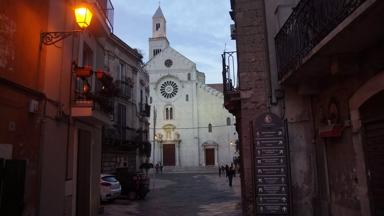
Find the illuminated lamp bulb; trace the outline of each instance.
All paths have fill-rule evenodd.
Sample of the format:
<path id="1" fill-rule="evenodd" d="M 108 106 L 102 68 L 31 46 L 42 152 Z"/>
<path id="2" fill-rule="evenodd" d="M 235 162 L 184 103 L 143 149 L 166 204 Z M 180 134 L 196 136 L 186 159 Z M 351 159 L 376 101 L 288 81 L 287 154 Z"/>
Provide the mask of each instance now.
<path id="1" fill-rule="evenodd" d="M 83 93 L 87 94 L 87 92 L 88 94 L 90 90 L 90 86 L 87 81 L 84 81 L 83 86 Z"/>
<path id="2" fill-rule="evenodd" d="M 91 10 L 86 6 L 84 5 L 80 5 L 75 8 L 75 16 L 76 22 L 82 30 L 83 29 L 87 28 L 90 24 L 92 19 L 93 14 Z"/>

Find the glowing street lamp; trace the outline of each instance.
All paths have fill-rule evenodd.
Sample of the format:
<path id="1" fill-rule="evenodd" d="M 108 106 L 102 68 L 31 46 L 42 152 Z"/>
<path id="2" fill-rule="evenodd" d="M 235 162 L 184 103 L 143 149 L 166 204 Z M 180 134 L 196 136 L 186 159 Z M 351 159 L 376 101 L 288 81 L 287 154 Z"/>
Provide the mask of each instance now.
<path id="1" fill-rule="evenodd" d="M 56 43 L 70 36 L 74 33 L 83 31 L 85 29 L 90 25 L 92 18 L 93 14 L 92 12 L 87 5 L 82 4 L 74 8 L 74 13 L 76 22 L 80 28 L 80 30 L 65 31 L 59 32 L 42 32 L 40 38 L 40 49 L 43 44 L 46 45 L 51 45 Z"/>
<path id="2" fill-rule="evenodd" d="M 75 13 L 75 15 L 76 21 L 80 28 L 83 29 L 87 28 L 90 24 L 92 19 L 93 13 L 86 6 L 82 5 L 83 6 L 79 6 L 74 9 Z"/>

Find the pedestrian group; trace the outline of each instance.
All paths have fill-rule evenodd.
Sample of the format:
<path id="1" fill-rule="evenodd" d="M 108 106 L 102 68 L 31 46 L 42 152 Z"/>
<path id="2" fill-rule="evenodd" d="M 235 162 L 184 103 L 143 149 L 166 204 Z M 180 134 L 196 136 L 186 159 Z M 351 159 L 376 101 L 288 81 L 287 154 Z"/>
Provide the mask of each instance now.
<path id="1" fill-rule="evenodd" d="M 225 177 L 228 178 L 229 186 L 232 187 L 232 183 L 233 177 L 236 177 L 236 169 L 234 165 L 232 163 L 231 166 L 225 165 L 219 166 L 219 175 L 220 177 L 225 174 Z"/>

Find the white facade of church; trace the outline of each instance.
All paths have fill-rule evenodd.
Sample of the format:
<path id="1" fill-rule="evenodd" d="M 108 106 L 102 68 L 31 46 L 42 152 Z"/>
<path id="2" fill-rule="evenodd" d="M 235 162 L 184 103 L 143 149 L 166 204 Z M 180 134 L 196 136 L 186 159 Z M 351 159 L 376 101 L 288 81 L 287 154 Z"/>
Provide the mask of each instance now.
<path id="1" fill-rule="evenodd" d="M 161 163 L 165 166 L 192 167 L 203 166 L 214 166 L 231 163 L 235 154 L 237 136 L 234 125 L 235 121 L 234 116 L 227 111 L 223 105 L 224 99 L 221 90 L 222 84 L 205 84 L 205 74 L 196 70 L 196 64 L 171 47 L 166 37 L 166 21 L 160 7 L 153 16 L 152 36 L 149 40 L 149 61 L 145 66 L 150 78 L 150 102 L 151 107 L 150 130 L 150 138 L 152 142 L 152 163 Z"/>

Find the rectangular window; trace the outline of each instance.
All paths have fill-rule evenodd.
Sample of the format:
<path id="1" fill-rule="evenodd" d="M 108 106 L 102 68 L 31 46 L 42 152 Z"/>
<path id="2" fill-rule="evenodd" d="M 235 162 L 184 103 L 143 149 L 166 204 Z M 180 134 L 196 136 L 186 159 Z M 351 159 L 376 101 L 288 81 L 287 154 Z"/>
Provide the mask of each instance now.
<path id="1" fill-rule="evenodd" d="M 124 105 L 120 104 L 118 104 L 117 123 L 117 125 L 121 135 L 120 139 L 122 140 L 120 141 L 125 141 L 126 137 L 126 107 Z"/>
<path id="2" fill-rule="evenodd" d="M 119 65 L 119 69 L 118 80 L 122 80 L 120 81 L 124 80 L 126 75 L 125 74 L 125 65 L 122 61 Z"/>

